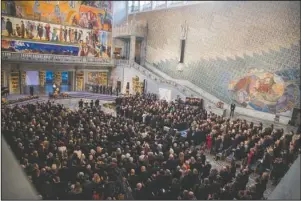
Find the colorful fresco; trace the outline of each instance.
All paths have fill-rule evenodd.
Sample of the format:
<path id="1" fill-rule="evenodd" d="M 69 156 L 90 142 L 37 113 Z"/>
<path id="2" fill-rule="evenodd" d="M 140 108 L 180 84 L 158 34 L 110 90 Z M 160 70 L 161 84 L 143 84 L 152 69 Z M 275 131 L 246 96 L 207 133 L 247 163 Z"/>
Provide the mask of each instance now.
<path id="1" fill-rule="evenodd" d="M 16 52 L 27 53 L 48 54 L 67 55 L 74 56 L 78 56 L 79 54 L 79 47 L 68 46 L 54 45 L 47 44 L 41 43 L 36 43 L 20 41 L 12 40 L 2 40 L 1 46 L 1 50 L 4 51 Z"/>
<path id="2" fill-rule="evenodd" d="M 250 71 L 247 75 L 242 78 L 235 80 L 230 83 L 229 88 L 230 95 L 234 101 L 244 107 L 249 108 L 247 107 L 260 111 L 272 113 L 280 113 L 292 110 L 298 103 L 300 98 L 300 90 L 297 83 L 293 81 L 285 81 L 282 77 L 276 74 L 255 69 Z"/>
<path id="3" fill-rule="evenodd" d="M 107 31 L 111 31 L 112 27 L 112 14 L 111 10 L 112 5 L 111 1 L 36 1 L 1 1 L 2 8 L 1 13 L 8 16 L 17 17 L 30 20 L 37 20 L 42 22 L 46 22 L 50 23 L 59 24 L 66 26 L 77 26 L 77 27 L 93 29 L 95 28 Z"/>
<path id="4" fill-rule="evenodd" d="M 52 43 L 63 45 L 69 45 L 80 46 L 81 50 L 79 56 L 87 56 L 102 57 L 106 58 L 110 57 L 110 52 L 112 36 L 110 32 L 103 31 L 95 29 L 93 30 L 58 25 L 29 20 L 23 20 L 19 18 L 9 17 L 1 17 L 2 25 L 2 30 L 1 34 L 3 38 L 8 38 L 22 40 L 26 40 L 43 42 Z"/>

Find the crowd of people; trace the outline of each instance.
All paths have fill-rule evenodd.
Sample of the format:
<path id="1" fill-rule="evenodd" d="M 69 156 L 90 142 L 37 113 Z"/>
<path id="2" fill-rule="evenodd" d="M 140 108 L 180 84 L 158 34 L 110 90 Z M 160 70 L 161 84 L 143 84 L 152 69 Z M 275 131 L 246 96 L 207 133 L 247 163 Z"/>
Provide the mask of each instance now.
<path id="1" fill-rule="evenodd" d="M 228 119 L 208 112 L 199 105 L 192 105 L 179 100 L 170 103 L 160 100 L 153 94 L 145 94 L 116 98 L 116 105 L 117 117 L 104 113 L 99 105 L 80 105 L 80 110 L 72 111 L 59 104 L 49 102 L 2 108 L 2 132 L 10 145 L 28 176 L 44 199 L 132 199 L 129 193 L 136 199 L 180 199 L 184 200 L 209 199 L 262 199 L 270 177 L 276 184 L 300 153 L 300 135 L 292 133 L 285 133 L 283 129 L 274 129 L 272 125 L 268 128 L 238 119 Z M 221 153 L 227 157 L 232 155 L 232 163 L 220 169 L 214 168 L 206 158 L 207 151 L 213 154 Z M 255 180 L 255 184 L 248 186 L 249 177 L 252 172 L 257 172 L 258 176 Z M 237 170 L 237 160 L 244 162 Z M 131 193 L 123 185 L 127 183 L 131 188 Z M 185 136 L 178 130 L 187 132 Z"/>
<path id="2" fill-rule="evenodd" d="M 102 85 L 87 85 L 88 90 L 94 93 L 106 94 L 111 95 L 115 92 L 117 92 L 118 94 L 117 89 L 114 90 L 112 86 Z"/>

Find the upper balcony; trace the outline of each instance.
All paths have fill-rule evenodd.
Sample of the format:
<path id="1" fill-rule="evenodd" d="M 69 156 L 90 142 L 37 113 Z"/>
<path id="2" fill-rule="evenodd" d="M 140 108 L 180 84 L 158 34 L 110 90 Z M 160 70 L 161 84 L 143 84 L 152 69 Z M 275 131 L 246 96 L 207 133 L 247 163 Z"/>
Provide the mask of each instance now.
<path id="1" fill-rule="evenodd" d="M 24 53 L 12 52 L 8 52 L 2 51 L 1 54 L 1 60 L 4 61 L 12 62 L 33 63 L 42 63 L 63 64 L 74 64 L 78 65 L 95 66 L 112 66 L 114 63 L 112 59 L 89 57 L 72 56 L 45 54 Z"/>
<path id="2" fill-rule="evenodd" d="M 118 38 L 116 37 L 121 37 L 121 38 L 133 36 L 139 37 L 143 38 L 146 37 L 147 31 L 147 25 L 148 24 L 139 22 L 131 21 L 131 22 L 121 25 L 113 27 L 112 31 L 113 37 Z"/>

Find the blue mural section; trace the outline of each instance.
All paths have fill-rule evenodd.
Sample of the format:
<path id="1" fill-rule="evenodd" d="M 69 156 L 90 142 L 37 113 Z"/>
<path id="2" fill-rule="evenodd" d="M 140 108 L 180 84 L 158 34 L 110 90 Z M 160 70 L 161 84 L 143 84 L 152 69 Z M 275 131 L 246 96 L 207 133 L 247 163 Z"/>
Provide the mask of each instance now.
<path id="1" fill-rule="evenodd" d="M 260 107 L 253 103 L 247 105 L 256 110 L 272 113 L 279 112 L 284 112 L 294 107 L 300 108 L 300 45 L 292 45 L 288 48 L 282 48 L 278 51 L 271 51 L 262 53 L 261 55 L 253 54 L 253 56 L 245 55 L 242 57 L 237 57 L 234 59 L 229 58 L 226 60 L 221 59 L 207 60 L 202 59 L 196 62 L 186 65 L 182 72 L 177 71 L 176 67 L 178 63 L 178 59 L 165 60 L 154 64 L 158 69 L 168 74 L 175 79 L 186 79 L 226 103 L 230 104 L 235 101 L 233 95 L 229 90 L 229 84 L 233 81 L 245 77 L 252 70 L 256 69 L 264 72 L 271 73 L 281 78 L 284 82 L 284 94 L 287 99 L 285 100 L 280 99 L 276 105 L 267 107 L 266 106 Z"/>
<path id="2" fill-rule="evenodd" d="M 14 40 L 2 40 L 1 49 L 3 51 L 17 52 L 28 53 L 49 54 L 63 55 L 78 56 L 79 51 L 79 47 L 69 46 L 53 45 L 49 44 L 39 43 L 26 42 Z"/>
<path id="3" fill-rule="evenodd" d="M 67 84 L 68 82 L 68 72 L 62 72 L 61 74 L 62 78 L 62 82 L 63 84 Z"/>
<path id="4" fill-rule="evenodd" d="M 52 84 L 54 79 L 54 75 L 52 71 L 46 71 L 46 83 L 48 84 Z"/>

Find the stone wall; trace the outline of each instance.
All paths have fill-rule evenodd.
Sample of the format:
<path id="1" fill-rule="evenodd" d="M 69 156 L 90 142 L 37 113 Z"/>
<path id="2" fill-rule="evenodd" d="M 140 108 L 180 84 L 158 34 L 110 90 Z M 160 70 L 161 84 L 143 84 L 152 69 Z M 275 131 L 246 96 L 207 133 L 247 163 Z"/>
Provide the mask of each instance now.
<path id="1" fill-rule="evenodd" d="M 285 113 L 285 116 L 289 115 L 293 107 L 300 107 L 300 55 L 300 2 L 274 2 L 270 1 L 260 2 L 243 1 L 241 2 L 205 2 L 201 4 L 179 8 L 137 14 L 136 19 L 146 19 L 148 23 L 148 34 L 146 59 L 160 70 L 177 79 L 186 79 L 228 104 L 234 101 L 239 105 L 270 113 Z M 254 86 L 241 87 L 237 90 L 238 83 L 244 78 L 248 79 L 256 76 L 254 84 L 267 80 L 264 76 L 272 76 L 276 84 L 260 94 L 254 92 Z M 187 21 L 188 29 L 183 72 L 175 71 L 180 55 L 180 44 L 181 24 Z"/>
<path id="2" fill-rule="evenodd" d="M 196 5 L 164 10 L 141 13 L 136 15 L 136 20 L 147 20 L 148 26 L 147 60 L 154 62 L 159 62 L 166 59 L 179 59 L 180 54 L 180 44 L 181 24 L 186 21 L 189 29 L 187 34 L 185 58 L 185 63 L 195 62 L 201 59 L 227 59 L 227 57 L 235 59 L 235 56 L 241 57 L 245 54 L 251 56 L 256 53 L 262 55 L 262 51 L 279 50 L 280 47 L 288 47 L 300 39 L 300 2 L 284 2 L 266 1 L 262 2 L 242 1 L 232 2 L 206 2 Z M 134 16 L 131 15 L 129 19 Z"/>

